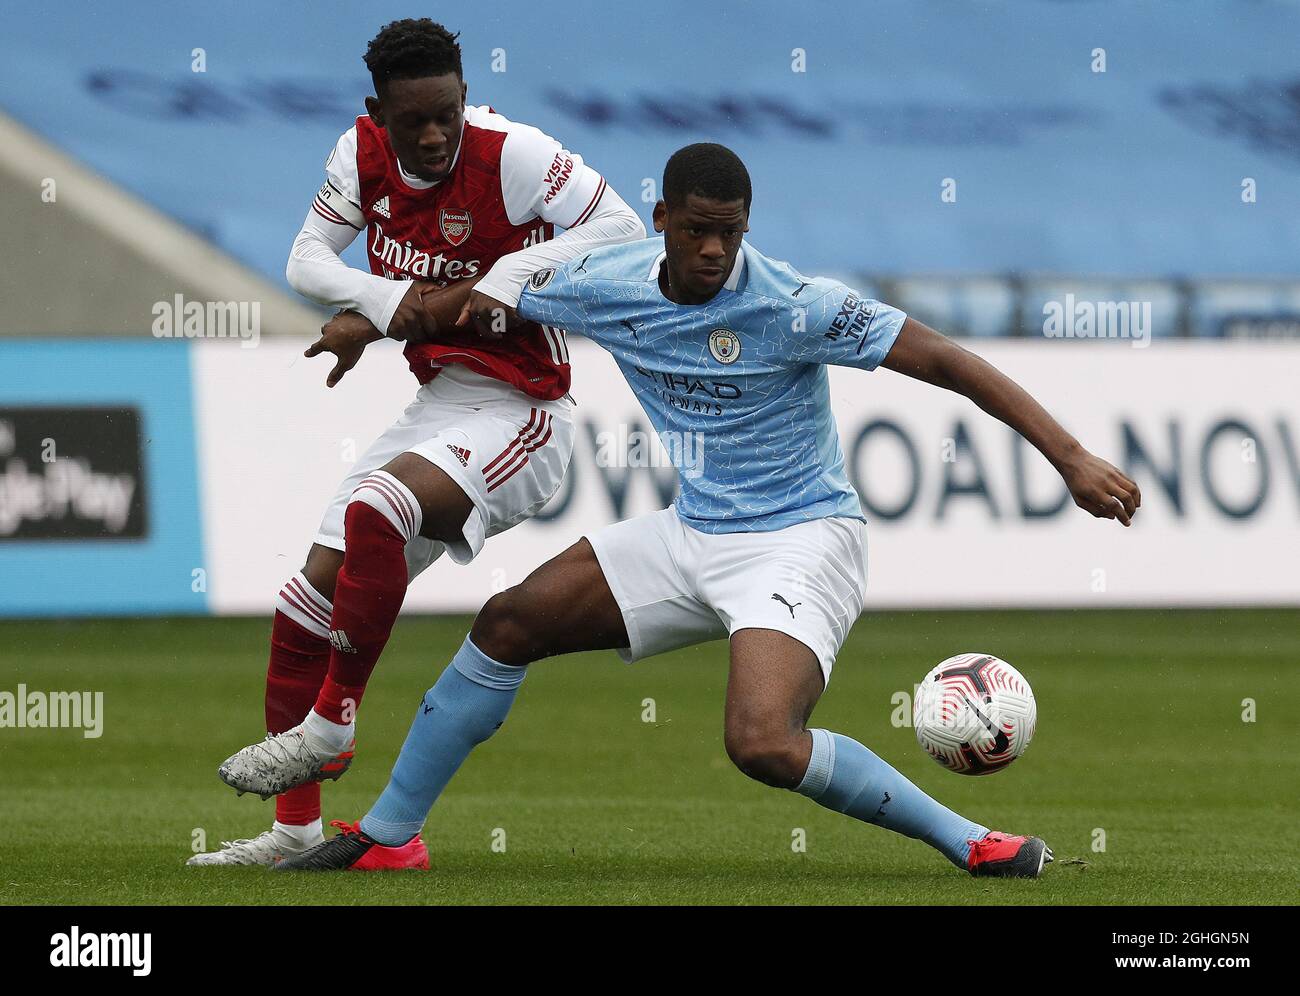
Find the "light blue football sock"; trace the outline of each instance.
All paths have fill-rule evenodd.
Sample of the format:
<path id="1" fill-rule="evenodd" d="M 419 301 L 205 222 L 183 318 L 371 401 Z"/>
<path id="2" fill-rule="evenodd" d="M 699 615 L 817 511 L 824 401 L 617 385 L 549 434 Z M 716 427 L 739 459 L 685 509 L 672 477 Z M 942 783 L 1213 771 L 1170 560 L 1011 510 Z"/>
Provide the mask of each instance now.
<path id="1" fill-rule="evenodd" d="M 527 668 L 502 664 L 483 654 L 467 637 L 452 661 L 432 688 L 426 692 L 384 791 L 361 821 L 361 829 L 372 839 L 385 846 L 400 846 L 419 834 L 436 799 L 475 746 L 488 739 L 505 720 Z"/>
<path id="2" fill-rule="evenodd" d="M 966 869 L 970 841 L 982 839 L 989 830 L 958 815 L 929 797 L 899 772 L 863 745 L 850 738 L 821 729 L 814 729 L 812 754 L 808 769 L 797 790 L 825 807 L 925 842 L 939 850 L 958 867 Z"/>

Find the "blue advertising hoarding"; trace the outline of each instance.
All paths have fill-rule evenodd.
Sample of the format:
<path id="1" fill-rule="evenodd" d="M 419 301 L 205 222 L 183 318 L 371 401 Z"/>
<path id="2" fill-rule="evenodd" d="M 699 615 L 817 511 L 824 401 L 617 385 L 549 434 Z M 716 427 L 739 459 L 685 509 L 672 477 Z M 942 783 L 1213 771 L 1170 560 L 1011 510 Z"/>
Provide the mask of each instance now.
<path id="1" fill-rule="evenodd" d="M 189 342 L 0 340 L 0 615 L 30 617 L 135 614 L 199 614 L 207 611 Z"/>

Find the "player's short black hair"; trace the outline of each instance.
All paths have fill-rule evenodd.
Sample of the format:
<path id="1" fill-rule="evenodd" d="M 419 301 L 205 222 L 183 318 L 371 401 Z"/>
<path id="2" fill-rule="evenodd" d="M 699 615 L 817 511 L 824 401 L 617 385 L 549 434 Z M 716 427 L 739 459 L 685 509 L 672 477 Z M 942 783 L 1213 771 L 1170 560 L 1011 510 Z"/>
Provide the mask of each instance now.
<path id="1" fill-rule="evenodd" d="M 670 206 L 681 205 L 690 194 L 720 201 L 743 199 L 745 211 L 749 210 L 752 199 L 751 181 L 747 169 L 739 157 L 727 147 L 714 143 L 696 143 L 680 149 L 672 155 L 665 166 L 662 191 L 665 202 Z"/>
<path id="2" fill-rule="evenodd" d="M 384 26 L 368 45 L 364 58 L 377 91 L 390 80 L 415 79 L 452 73 L 463 80 L 461 50 L 457 40 L 460 36 L 428 18 L 396 20 Z"/>

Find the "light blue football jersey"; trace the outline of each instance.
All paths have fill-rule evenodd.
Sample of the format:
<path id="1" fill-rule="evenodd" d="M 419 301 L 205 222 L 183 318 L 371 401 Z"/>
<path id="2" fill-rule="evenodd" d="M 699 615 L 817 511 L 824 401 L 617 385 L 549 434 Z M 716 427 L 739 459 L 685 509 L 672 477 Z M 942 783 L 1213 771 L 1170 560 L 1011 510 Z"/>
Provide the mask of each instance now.
<path id="1" fill-rule="evenodd" d="M 600 248 L 557 268 L 538 271 L 525 287 L 517 310 L 523 318 L 585 335 L 612 354 L 678 469 L 681 487 L 674 506 L 686 525 L 707 533 L 774 530 L 826 516 L 863 517 L 860 500 L 849 482 L 830 403 L 827 363 L 874 370 L 889 352 L 906 318 L 901 311 L 861 296 L 838 281 L 801 275 L 788 264 L 768 258 L 745 242 L 723 289 L 704 305 L 679 305 L 664 298 L 657 279 L 664 252 L 662 237 Z"/>

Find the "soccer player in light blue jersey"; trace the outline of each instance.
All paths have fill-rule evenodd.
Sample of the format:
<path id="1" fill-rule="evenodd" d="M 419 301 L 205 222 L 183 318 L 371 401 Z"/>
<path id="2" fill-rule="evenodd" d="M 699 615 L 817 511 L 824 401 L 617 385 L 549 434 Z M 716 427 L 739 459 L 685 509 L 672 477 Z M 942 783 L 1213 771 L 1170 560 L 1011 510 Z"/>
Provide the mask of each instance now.
<path id="1" fill-rule="evenodd" d="M 923 841 L 975 876 L 1037 877 L 1052 854 L 1043 839 L 998 832 L 945 808 L 858 741 L 807 724 L 850 628 L 863 608 L 866 582 L 865 523 L 859 500 L 848 479 L 830 406 L 826 366 L 883 367 L 965 395 L 1033 443 L 1059 471 L 1080 508 L 1128 525 L 1141 502 L 1137 486 L 1116 468 L 1086 451 L 1025 391 L 981 359 L 904 314 L 832 280 L 803 275 L 745 243 L 751 198 L 750 178 L 738 157 L 720 145 L 704 144 L 683 148 L 668 161 L 653 224 L 664 237 L 604 248 L 532 277 L 513 316 L 584 334 L 612 354 L 678 466 L 682 489 L 673 507 L 595 531 L 483 606 L 463 646 L 423 700 L 385 792 L 358 825 L 277 867 L 312 870 L 353 867 L 374 845 L 399 846 L 419 833 L 436 798 L 475 745 L 487 739 L 503 722 L 529 664 L 557 654 L 615 648 L 628 662 L 722 636 L 730 640 L 730 668 L 725 709 L 725 750 L 742 772 L 768 785 L 798 791 L 826 807 Z"/>

